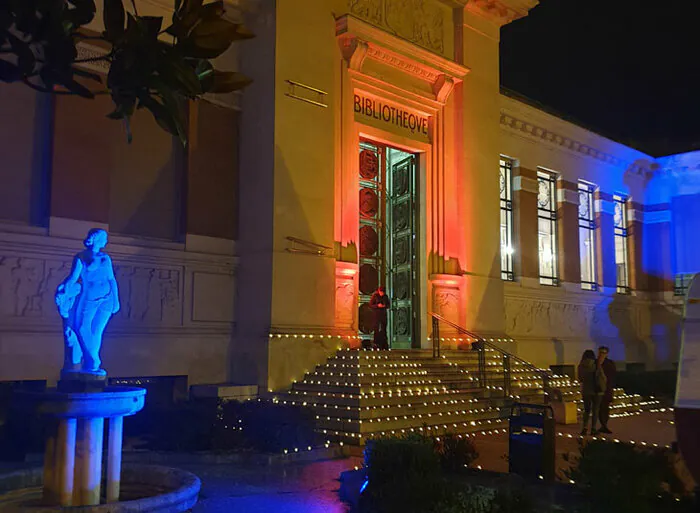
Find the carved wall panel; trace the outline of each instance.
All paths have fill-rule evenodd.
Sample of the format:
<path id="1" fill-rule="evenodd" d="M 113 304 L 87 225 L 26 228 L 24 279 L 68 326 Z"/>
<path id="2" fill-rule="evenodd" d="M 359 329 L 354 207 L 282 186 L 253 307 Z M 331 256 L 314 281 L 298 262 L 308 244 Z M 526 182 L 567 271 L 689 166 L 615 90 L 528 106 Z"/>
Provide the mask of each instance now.
<path id="1" fill-rule="evenodd" d="M 335 287 L 335 323 L 336 327 L 344 329 L 352 329 L 355 323 L 355 313 L 357 310 L 357 279 L 357 267 L 352 264 L 345 263 L 341 263 L 342 265 L 336 270 Z"/>
<path id="2" fill-rule="evenodd" d="M 447 31 L 451 30 L 450 10 L 435 0 L 349 0 L 349 9 L 352 14 L 392 34 L 407 40 L 436 53 L 444 55 L 448 52 Z"/>
<path id="3" fill-rule="evenodd" d="M 149 255 L 130 255 L 130 247 L 114 245 L 110 253 L 114 262 L 115 274 L 119 287 L 121 310 L 113 319 L 113 326 L 120 330 L 148 328 L 172 328 L 192 325 L 192 321 L 234 323 L 233 308 L 224 307 L 226 315 L 213 312 L 212 301 L 220 305 L 226 302 L 233 304 L 235 284 L 231 257 L 213 256 L 210 262 L 191 262 L 184 251 L 161 252 L 161 256 Z M 30 324 L 42 330 L 61 322 L 54 301 L 55 289 L 70 273 L 73 249 L 66 249 L 65 245 L 54 246 L 51 238 L 40 237 L 26 246 L 18 245 L 9 234 L 4 234 L 10 245 L 0 239 L 0 325 L 20 327 Z"/>
<path id="4" fill-rule="evenodd" d="M 606 299 L 595 305 L 567 303 L 533 299 L 506 298 L 506 332 L 512 336 L 540 337 L 548 339 L 557 338 L 588 338 L 595 342 L 616 341 L 627 344 L 633 343 L 648 337 L 648 307 L 643 304 L 633 304 L 617 305 Z"/>

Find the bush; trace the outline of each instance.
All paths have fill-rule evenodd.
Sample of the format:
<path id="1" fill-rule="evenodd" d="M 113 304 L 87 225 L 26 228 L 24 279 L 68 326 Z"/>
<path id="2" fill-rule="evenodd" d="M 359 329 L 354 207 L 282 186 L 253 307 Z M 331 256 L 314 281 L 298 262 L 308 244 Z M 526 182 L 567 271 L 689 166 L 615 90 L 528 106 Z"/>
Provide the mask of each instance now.
<path id="1" fill-rule="evenodd" d="M 591 511 L 597 513 L 668 513 L 686 511 L 689 506 L 689 498 L 682 497 L 683 487 L 672 466 L 669 451 L 637 447 L 625 444 L 596 441 L 581 444 L 579 457 L 574 459 L 572 468 L 565 472 L 565 476 L 579 486 L 589 504 L 583 511 Z"/>
<path id="2" fill-rule="evenodd" d="M 365 452 L 365 465 L 367 469 L 368 486 L 360 501 L 360 512 L 368 513 L 534 513 L 533 501 L 525 491 L 520 489 L 492 490 L 480 487 L 465 487 L 464 483 L 456 479 L 455 473 L 462 471 L 479 456 L 471 440 L 449 435 L 434 439 L 418 435 L 411 435 L 406 437 L 381 439 L 369 442 Z"/>
<path id="3" fill-rule="evenodd" d="M 444 470 L 448 472 L 459 472 L 470 466 L 479 456 L 473 442 L 468 438 L 461 438 L 453 434 L 449 434 L 442 437 L 436 438 L 434 447 L 440 458 L 441 464 Z"/>
<path id="4" fill-rule="evenodd" d="M 127 435 L 144 437 L 147 449 L 162 451 L 192 452 L 207 451 L 225 452 L 254 450 L 267 453 L 280 452 L 285 449 L 303 448 L 320 445 L 321 440 L 315 431 L 315 417 L 309 409 L 295 406 L 281 405 L 266 401 L 230 402 L 203 400 L 194 400 L 165 407 L 147 409 L 134 417 L 135 423 L 127 422 Z"/>

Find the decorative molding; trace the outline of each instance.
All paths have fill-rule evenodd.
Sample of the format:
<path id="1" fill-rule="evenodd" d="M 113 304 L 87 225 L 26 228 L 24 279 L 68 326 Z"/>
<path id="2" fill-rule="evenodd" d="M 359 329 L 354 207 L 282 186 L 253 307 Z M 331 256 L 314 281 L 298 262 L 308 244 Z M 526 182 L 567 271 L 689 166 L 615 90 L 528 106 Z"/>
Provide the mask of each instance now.
<path id="1" fill-rule="evenodd" d="M 539 189 L 537 179 L 521 175 L 513 177 L 513 191 L 515 192 L 522 191 L 534 194 L 537 194 Z"/>
<path id="2" fill-rule="evenodd" d="M 526 137 L 538 143 L 546 143 L 572 152 L 580 156 L 589 157 L 613 166 L 624 169 L 628 172 L 638 175 L 646 179 L 650 178 L 653 172 L 651 169 L 624 160 L 590 146 L 536 125 L 528 121 L 521 120 L 502 110 L 500 118 L 500 124 L 502 128 Z"/>
<path id="3" fill-rule="evenodd" d="M 447 49 L 446 38 L 446 31 L 452 28 L 451 20 L 446 19 L 450 12 L 432 0 L 349 0 L 349 11 L 353 15 L 396 36 L 400 37 L 440 55 L 445 55 Z"/>
<path id="4" fill-rule="evenodd" d="M 576 205 L 579 205 L 579 196 L 578 191 L 568 189 L 558 188 L 557 191 L 557 203 L 568 203 Z"/>
<path id="5" fill-rule="evenodd" d="M 469 71 L 469 69 L 416 47 L 362 21 L 345 15 L 337 20 L 336 25 L 339 46 L 349 68 L 357 73 L 363 73 L 367 58 L 428 83 L 434 95 L 433 99 L 441 103 L 445 103 L 456 86 Z"/>
<path id="6" fill-rule="evenodd" d="M 433 90 L 437 100 L 441 103 L 445 103 L 451 94 L 455 86 L 455 80 L 442 73 L 433 84 Z"/>
<path id="7" fill-rule="evenodd" d="M 486 18 L 500 26 L 510 23 L 528 15 L 528 12 L 539 4 L 539 0 L 471 0 L 466 4 L 467 11 Z"/>

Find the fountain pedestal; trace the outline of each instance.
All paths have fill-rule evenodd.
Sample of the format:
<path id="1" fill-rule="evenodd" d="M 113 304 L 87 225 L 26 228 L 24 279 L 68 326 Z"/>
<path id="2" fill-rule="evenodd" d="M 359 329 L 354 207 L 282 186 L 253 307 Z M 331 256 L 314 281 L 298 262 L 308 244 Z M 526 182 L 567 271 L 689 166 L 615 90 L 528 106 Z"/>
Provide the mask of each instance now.
<path id="1" fill-rule="evenodd" d="M 100 504 L 103 467 L 104 435 L 105 421 L 107 426 L 106 498 L 108 503 L 119 501 L 123 431 L 123 418 L 137 413 L 144 405 L 146 390 L 141 388 L 117 387 L 105 387 L 100 391 L 74 392 L 80 385 L 69 381 L 60 383 L 58 389 L 39 393 L 28 392 L 19 394 L 18 399 L 26 406 L 31 406 L 42 415 L 51 419 L 50 428 L 45 450 L 44 470 L 43 503 L 48 506 L 94 506 Z"/>

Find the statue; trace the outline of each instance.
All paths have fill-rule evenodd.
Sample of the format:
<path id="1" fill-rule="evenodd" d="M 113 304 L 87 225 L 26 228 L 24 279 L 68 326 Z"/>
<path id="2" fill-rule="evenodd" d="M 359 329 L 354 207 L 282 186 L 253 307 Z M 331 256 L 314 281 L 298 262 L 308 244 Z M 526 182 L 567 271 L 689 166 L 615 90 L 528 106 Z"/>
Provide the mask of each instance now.
<path id="1" fill-rule="evenodd" d="M 58 286 L 55 297 L 59 313 L 63 319 L 65 350 L 64 372 L 81 372 L 99 375 L 107 375 L 101 367 L 100 352 L 103 334 L 110 317 L 119 311 L 120 307 L 117 283 L 114 274 L 111 258 L 102 251 L 108 241 L 107 231 L 100 229 L 91 229 L 84 242 L 86 249 L 74 257 L 70 275 Z"/>

